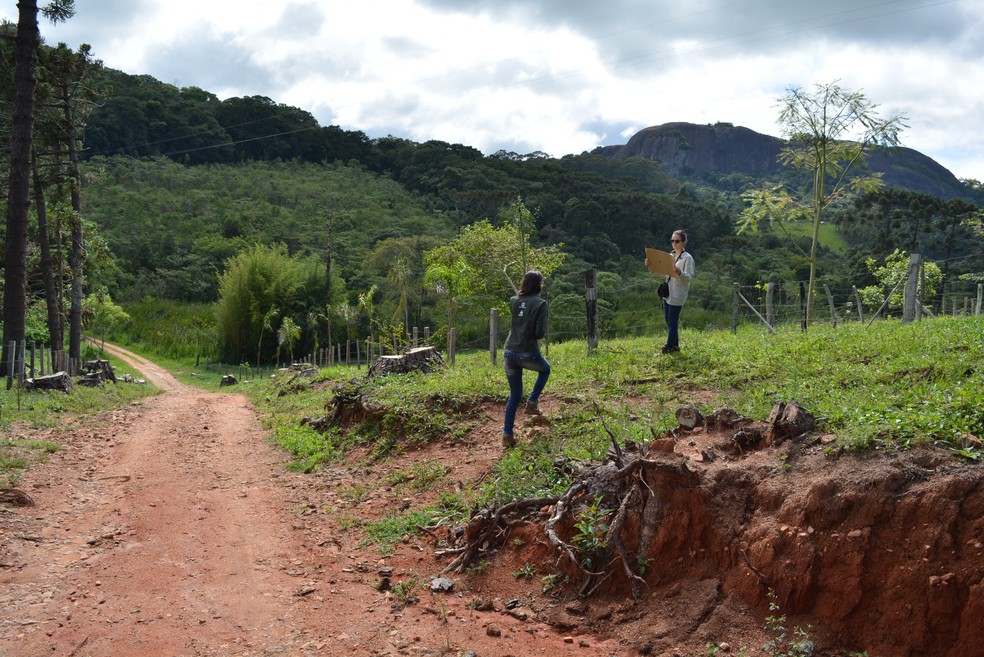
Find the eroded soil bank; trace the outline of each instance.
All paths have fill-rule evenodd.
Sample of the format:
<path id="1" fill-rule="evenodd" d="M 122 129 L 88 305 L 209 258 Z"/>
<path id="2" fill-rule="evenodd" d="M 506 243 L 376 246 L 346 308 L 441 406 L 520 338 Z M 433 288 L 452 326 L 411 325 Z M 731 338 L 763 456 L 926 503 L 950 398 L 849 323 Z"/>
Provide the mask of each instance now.
<path id="1" fill-rule="evenodd" d="M 244 397 L 189 390 L 144 361 L 134 361 L 165 391 L 162 395 L 39 437 L 67 447 L 27 473 L 21 486 L 36 506 L 0 505 L 0 656 L 74 655 L 359 655 L 598 656 L 671 655 L 705 657 L 710 642 L 755 656 L 772 637 L 763 627 L 771 589 L 788 629 L 803 628 L 818 655 L 977 657 L 984 642 L 982 575 L 984 496 L 980 466 L 959 464 L 946 452 L 931 450 L 854 457 L 815 437 L 734 454 L 731 433 L 699 430 L 674 440 L 670 450 L 652 455 L 662 465 L 652 481 L 654 506 L 627 534 L 652 529 L 640 599 L 618 567 L 590 598 L 577 596 L 578 572 L 560 556 L 542 532 L 548 510 L 508 530 L 475 569 L 452 575 L 452 591 L 431 594 L 428 584 L 454 557 L 439 554 L 444 535 L 410 534 L 390 552 L 364 543 L 364 524 L 474 484 L 486 477 L 502 452 L 496 436 L 501 407 L 485 408 L 486 420 L 453 444 L 431 443 L 374 463 L 362 449 L 331 467 L 310 475 L 288 473 L 284 455 L 271 447 Z M 436 486 L 414 488 L 413 475 L 437 465 L 443 474 Z M 542 403 L 547 419 L 558 407 L 549 396 Z"/>

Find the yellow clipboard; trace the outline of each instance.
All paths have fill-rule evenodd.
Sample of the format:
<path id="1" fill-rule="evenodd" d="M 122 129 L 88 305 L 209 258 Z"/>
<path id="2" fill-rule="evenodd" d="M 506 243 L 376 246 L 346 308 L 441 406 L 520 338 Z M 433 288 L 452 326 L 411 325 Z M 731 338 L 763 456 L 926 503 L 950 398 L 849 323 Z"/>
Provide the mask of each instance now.
<path id="1" fill-rule="evenodd" d="M 678 277 L 674 270 L 675 266 L 675 256 L 667 252 L 646 247 L 645 249 L 647 264 L 647 268 L 653 273 L 657 275 Z"/>

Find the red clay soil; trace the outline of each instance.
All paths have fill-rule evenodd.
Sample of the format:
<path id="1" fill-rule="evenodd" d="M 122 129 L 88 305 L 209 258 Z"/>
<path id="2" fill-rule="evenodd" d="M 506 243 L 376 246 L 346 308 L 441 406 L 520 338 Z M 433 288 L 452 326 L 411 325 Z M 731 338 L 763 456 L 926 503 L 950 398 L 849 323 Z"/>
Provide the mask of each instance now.
<path id="1" fill-rule="evenodd" d="M 544 576 L 566 570 L 538 522 L 516 527 L 484 568 L 451 575 L 453 591 L 431 594 L 429 584 L 454 557 L 436 555 L 436 540 L 425 532 L 406 537 L 390 553 L 366 544 L 358 521 L 383 517 L 454 489 L 477 485 L 502 453 L 495 436 L 501 407 L 488 408 L 488 421 L 457 442 L 430 444 L 376 463 L 359 449 L 332 467 L 307 476 L 285 470 L 286 456 L 269 443 L 249 403 L 241 395 L 192 390 L 136 355 L 117 351 L 165 392 L 122 409 L 82 419 L 58 430 L 23 433 L 66 446 L 24 474 L 21 486 L 35 506 L 0 505 L 0 657 L 68 656 L 439 655 L 490 657 L 653 655 L 704 657 L 711 641 L 732 654 L 760 655 L 773 634 L 763 629 L 771 589 L 788 629 L 803 628 L 817 656 L 866 652 L 871 657 L 978 657 L 984 653 L 984 486 L 980 467 L 960 465 L 944 452 L 926 451 L 858 458 L 839 454 L 835 443 L 792 442 L 735 456 L 728 436 L 696 431 L 655 457 L 668 466 L 657 485 L 657 533 L 647 556 L 646 589 L 636 601 L 619 569 L 592 597 L 580 599 L 573 584 L 544 591 Z M 421 465 L 443 468 L 442 488 L 421 492 L 393 474 L 423 472 Z M 387 574 L 392 585 L 422 584 L 415 603 L 379 586 Z M 547 417 L 558 410 L 555 399 L 542 402 Z"/>

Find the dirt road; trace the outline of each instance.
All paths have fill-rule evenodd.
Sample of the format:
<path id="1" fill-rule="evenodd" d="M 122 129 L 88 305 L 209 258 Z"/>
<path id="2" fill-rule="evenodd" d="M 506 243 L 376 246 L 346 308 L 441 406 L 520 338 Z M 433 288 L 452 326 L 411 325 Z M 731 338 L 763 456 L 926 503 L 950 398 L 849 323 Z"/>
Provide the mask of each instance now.
<path id="1" fill-rule="evenodd" d="M 400 654 L 608 656 L 633 654 L 612 643 L 564 636 L 519 614 L 507 614 L 493 590 L 485 611 L 476 611 L 473 596 L 455 594 L 438 597 L 422 592 L 420 602 L 409 606 L 377 588 L 379 567 L 394 567 L 394 578 L 411 577 L 425 583 L 441 568 L 426 549 L 410 540 L 403 550 L 386 556 L 359 545 L 357 536 L 340 535 L 323 510 L 339 499 L 337 487 L 360 476 L 350 469 L 335 476 L 295 475 L 284 470 L 285 456 L 269 444 L 249 403 L 242 395 L 204 392 L 183 385 L 161 369 L 134 354 L 116 350 L 113 356 L 129 361 L 164 392 L 117 411 L 99 414 L 61 430 L 34 436 L 66 446 L 26 474 L 21 486 L 37 503 L 32 507 L 0 507 L 0 655 L 8 657 L 72 656 L 115 657 L 145 655 L 396 655 Z M 497 447 L 478 445 L 477 468 L 496 457 Z M 392 508 L 384 502 L 380 514 Z"/>

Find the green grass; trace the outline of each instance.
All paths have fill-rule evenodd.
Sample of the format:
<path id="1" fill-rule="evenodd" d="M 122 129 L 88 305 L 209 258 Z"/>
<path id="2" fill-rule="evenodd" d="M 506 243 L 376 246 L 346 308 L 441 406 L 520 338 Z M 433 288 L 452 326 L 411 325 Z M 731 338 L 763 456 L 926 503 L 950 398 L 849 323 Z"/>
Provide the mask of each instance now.
<path id="1" fill-rule="evenodd" d="M 610 444 L 609 430 L 621 439 L 645 440 L 674 426 L 677 407 L 692 404 L 707 413 L 725 405 L 750 418 L 765 419 L 776 401 L 798 400 L 847 450 L 898 449 L 933 443 L 952 449 L 955 459 L 979 460 L 979 451 L 962 445 L 962 437 L 984 433 L 984 317 L 946 317 L 904 325 L 892 319 L 866 326 L 858 323 L 815 326 L 805 333 L 788 326 L 771 335 L 756 325 L 741 326 L 737 332 L 682 330 L 680 354 L 660 355 L 658 340 L 652 336 L 604 341 L 590 353 L 582 340 L 549 345 L 546 355 L 554 369 L 545 394 L 558 402 L 548 431 L 532 430 L 516 449 L 507 451 L 478 489 L 444 497 L 440 504 L 407 510 L 374 524 L 362 525 L 368 540 L 387 546 L 420 525 L 440 521 L 478 505 L 502 503 L 526 496 L 554 495 L 566 488 L 568 478 L 553 465 L 558 457 L 601 459 Z M 234 388 L 252 398 L 277 443 L 294 456 L 290 467 L 306 472 L 339 458 L 356 444 L 365 444 L 374 459 L 384 461 L 405 442 L 443 440 L 453 442 L 484 419 L 483 405 L 501 409 L 507 395 L 501 360 L 493 365 L 487 352 L 459 353 L 455 365 L 430 374 L 419 373 L 365 380 L 365 369 L 337 367 L 322 370 L 316 379 L 285 385 L 283 376 L 260 378 Z M 301 419 L 322 417 L 337 385 L 354 392 L 376 412 L 360 424 L 322 434 L 301 425 Z M 405 471 L 392 471 L 389 485 L 422 491 L 439 485 L 445 474 L 440 463 L 425 462 Z M 94 401 L 79 401 L 73 396 L 33 397 L 30 404 L 46 404 L 34 419 L 40 423 L 58 405 L 90 406 Z M 79 395 L 111 396 L 114 392 L 79 391 Z M 2 395 L 4 422 L 12 402 Z"/>
<path id="2" fill-rule="evenodd" d="M 447 466 L 437 460 L 432 459 L 415 463 L 407 470 L 394 470 L 385 479 L 387 484 L 394 487 L 398 490 L 411 490 L 419 492 L 430 490 L 438 485 L 444 478 L 448 471 Z"/>
<path id="3" fill-rule="evenodd" d="M 60 445 L 53 443 L 27 439 L 15 438 L 13 439 L 0 439 L 0 488 L 7 488 L 14 487 L 19 483 L 20 473 L 28 468 L 33 464 L 44 461 L 48 455 L 61 449 Z"/>
<path id="4" fill-rule="evenodd" d="M 311 472 L 321 463 L 335 459 L 342 452 L 339 448 L 339 432 L 333 431 L 323 434 L 308 426 L 285 425 L 277 428 L 273 434 L 273 441 L 295 457 L 293 461 L 287 466 L 289 470 L 304 472 Z"/>
<path id="5" fill-rule="evenodd" d="M 603 341 L 592 353 L 579 341 L 550 345 L 547 355 L 554 369 L 545 394 L 561 400 L 558 411 L 552 413 L 549 435 L 535 433 L 518 448 L 505 453 L 492 474 L 469 499 L 470 504 L 501 503 L 524 496 L 554 495 L 569 483 L 552 465 L 558 456 L 601 459 L 610 443 L 606 427 L 621 439 L 644 440 L 675 426 L 675 410 L 681 405 L 695 405 L 706 413 L 726 405 L 749 417 L 765 419 L 776 401 L 796 400 L 819 419 L 821 430 L 837 435 L 839 444 L 850 450 L 901 448 L 933 443 L 953 448 L 955 455 L 976 461 L 978 453 L 959 447 L 962 435 L 984 433 L 984 318 L 944 318 L 904 325 L 896 321 L 817 326 L 806 332 L 786 327 L 771 335 L 754 325 L 743 326 L 736 332 L 683 330 L 681 354 L 662 356 L 653 337 Z M 504 403 L 506 391 L 500 363 L 493 365 L 485 352 L 459 354 L 455 366 L 435 373 L 387 377 L 362 384 L 359 394 L 387 411 L 388 422 L 350 431 L 356 440 L 385 443 L 387 452 L 400 440 L 454 439 L 454 432 L 473 423 L 472 411 L 482 402 Z M 288 401 L 265 394 L 263 384 L 253 389 L 259 406 L 286 421 L 318 410 L 330 397 L 330 391 Z M 393 485 L 409 478 L 406 473 L 393 472 Z"/>
<path id="6" fill-rule="evenodd" d="M 440 503 L 394 513 L 375 522 L 361 523 L 366 535 L 363 544 L 377 544 L 382 552 L 387 552 L 405 536 L 412 536 L 418 533 L 420 527 L 434 527 L 461 522 L 467 518 L 466 510 L 459 506 L 456 501 L 445 499 Z"/>
<path id="7" fill-rule="evenodd" d="M 100 388 L 89 388 L 75 385 L 69 394 L 56 391 L 25 391 L 15 386 L 7 391 L 4 381 L 0 389 L 0 487 L 16 486 L 24 470 L 59 448 L 56 444 L 31 439 L 30 434 L 37 430 L 57 428 L 76 418 L 102 411 L 123 407 L 138 399 L 159 392 L 153 385 L 123 383 L 123 375 L 130 374 L 137 378 L 139 374 L 121 362 L 110 359 L 119 383 L 107 382 Z M 88 349 L 82 356 L 86 360 L 98 358 L 99 353 Z"/>

